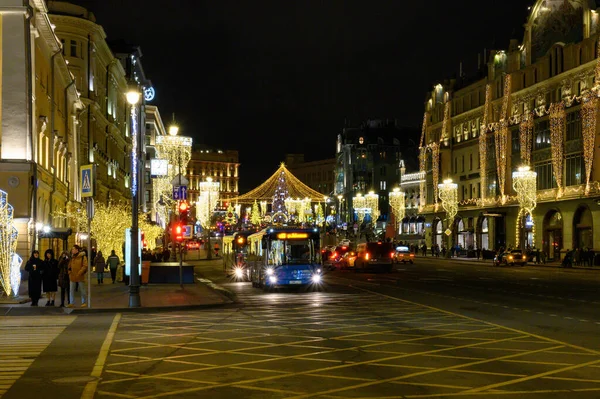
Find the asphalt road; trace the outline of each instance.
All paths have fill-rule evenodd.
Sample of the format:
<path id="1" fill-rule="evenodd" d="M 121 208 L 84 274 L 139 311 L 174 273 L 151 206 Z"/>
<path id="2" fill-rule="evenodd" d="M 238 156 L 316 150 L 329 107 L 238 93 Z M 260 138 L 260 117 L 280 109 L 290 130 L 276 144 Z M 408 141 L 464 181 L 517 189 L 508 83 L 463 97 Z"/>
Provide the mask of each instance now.
<path id="1" fill-rule="evenodd" d="M 290 291 L 280 290 L 265 293 L 246 282 L 234 282 L 223 276 L 219 262 L 200 262 L 196 272 L 236 294 L 239 303 L 221 308 L 172 312 L 61 316 L 34 321 L 21 317 L 5 318 L 13 323 L 0 333 L 0 389 L 7 385 L 6 398 L 37 398 L 41 389 L 47 389 L 43 397 L 152 398 L 193 398 L 200 397 L 223 398 L 439 398 L 450 397 L 481 398 L 600 398 L 600 369 L 598 295 L 600 271 L 572 270 L 528 266 L 499 268 L 431 259 L 418 259 L 415 265 L 399 265 L 394 273 L 379 274 L 338 271 L 328 273 L 322 286 Z M 27 356 L 19 358 L 19 347 L 28 348 Z M 18 338 L 7 340 L 11 329 Z"/>

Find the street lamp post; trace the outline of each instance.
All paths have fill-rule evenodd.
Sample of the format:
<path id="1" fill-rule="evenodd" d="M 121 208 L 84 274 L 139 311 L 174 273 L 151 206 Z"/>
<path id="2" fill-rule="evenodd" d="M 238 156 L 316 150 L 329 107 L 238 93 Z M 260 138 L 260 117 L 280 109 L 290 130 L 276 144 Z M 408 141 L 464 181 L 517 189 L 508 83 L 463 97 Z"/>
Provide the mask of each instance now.
<path id="1" fill-rule="evenodd" d="M 455 182 L 454 184 L 451 179 L 445 179 L 442 184 L 438 184 L 439 197 L 442 202 L 442 206 L 446 212 L 448 227 L 445 233 L 448 238 L 448 254 L 452 254 L 450 249 L 452 241 L 451 236 L 452 232 L 450 228 L 455 216 L 456 216 L 458 209 L 458 199 L 457 192 L 458 186 Z"/>
<path id="2" fill-rule="evenodd" d="M 139 160 L 138 133 L 137 108 L 137 104 L 140 98 L 140 92 L 133 90 L 128 92 L 126 96 L 127 102 L 131 105 L 130 111 L 132 147 L 131 154 L 131 182 L 132 204 L 132 226 L 130 231 L 131 235 L 131 250 L 129 262 L 130 262 L 129 303 L 129 307 L 140 307 L 141 303 L 139 290 L 140 288 L 139 264 L 140 260 L 138 256 L 139 241 L 138 212 L 139 203 L 138 188 Z"/>

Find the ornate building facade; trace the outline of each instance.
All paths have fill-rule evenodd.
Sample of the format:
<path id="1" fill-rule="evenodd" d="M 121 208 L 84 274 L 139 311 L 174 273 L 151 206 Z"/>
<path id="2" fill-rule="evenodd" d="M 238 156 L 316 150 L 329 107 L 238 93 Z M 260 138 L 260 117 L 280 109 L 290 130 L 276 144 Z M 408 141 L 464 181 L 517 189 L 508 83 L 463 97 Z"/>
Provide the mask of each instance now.
<path id="1" fill-rule="evenodd" d="M 597 122 L 600 69 L 598 58 L 598 14 L 594 0 L 538 0 L 531 9 L 522 43 L 512 39 L 507 49 L 494 50 L 484 56 L 483 72 L 478 79 L 468 81 L 462 78 L 438 84 L 430 92 L 426 103 L 421 143 L 420 170 L 426 177 L 421 184 L 420 214 L 427 220 L 427 244 L 451 245 L 465 248 L 496 249 L 502 247 L 540 247 L 550 259 L 559 259 L 567 249 L 600 247 L 600 168 L 596 167 L 600 159 Z M 440 199 L 440 183 L 449 177 L 457 185 L 455 201 L 458 205 L 458 212 L 454 220 L 447 220 L 446 206 Z M 512 174 L 524 165 L 537 173 L 533 194 L 515 189 L 521 175 Z M 447 229 L 452 230 L 447 240 Z"/>
<path id="2" fill-rule="evenodd" d="M 74 77 L 67 67 L 67 60 L 62 51 L 62 45 L 48 17 L 48 10 L 43 0 L 30 0 L 29 7 L 21 1 L 6 1 L 0 6 L 2 62 L 0 73 L 3 81 L 0 98 L 1 107 L 0 156 L 0 187 L 8 193 L 8 199 L 14 208 L 15 227 L 20 231 L 17 250 L 23 259 L 28 259 L 32 249 L 39 247 L 38 232 L 63 229 L 65 221 L 55 216 L 56 211 L 63 210 L 68 202 L 76 199 L 78 195 L 78 155 L 79 145 L 77 115 L 83 107 L 74 83 Z"/>
<path id="3" fill-rule="evenodd" d="M 197 202 L 200 194 L 199 183 L 206 180 L 208 176 L 215 182 L 220 182 L 220 200 L 225 202 L 229 198 L 237 197 L 239 194 L 239 156 L 237 150 L 218 150 L 206 148 L 202 148 L 193 151 L 187 167 L 187 174 L 186 176 L 189 181 L 188 194 L 188 202 L 193 203 Z"/>

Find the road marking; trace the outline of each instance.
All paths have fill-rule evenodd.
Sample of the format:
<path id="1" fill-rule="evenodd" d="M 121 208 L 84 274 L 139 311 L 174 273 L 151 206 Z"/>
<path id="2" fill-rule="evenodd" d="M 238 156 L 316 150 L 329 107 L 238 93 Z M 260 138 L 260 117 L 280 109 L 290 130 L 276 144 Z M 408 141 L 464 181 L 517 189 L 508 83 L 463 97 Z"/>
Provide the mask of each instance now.
<path id="1" fill-rule="evenodd" d="M 95 394 L 98 383 L 98 379 L 101 377 L 103 369 L 105 363 L 117 328 L 121 317 L 121 313 L 117 313 L 115 316 L 102 345 L 97 360 L 91 373 L 91 377 L 94 377 L 94 380 L 87 383 L 81 396 L 82 399 L 94 399 Z"/>

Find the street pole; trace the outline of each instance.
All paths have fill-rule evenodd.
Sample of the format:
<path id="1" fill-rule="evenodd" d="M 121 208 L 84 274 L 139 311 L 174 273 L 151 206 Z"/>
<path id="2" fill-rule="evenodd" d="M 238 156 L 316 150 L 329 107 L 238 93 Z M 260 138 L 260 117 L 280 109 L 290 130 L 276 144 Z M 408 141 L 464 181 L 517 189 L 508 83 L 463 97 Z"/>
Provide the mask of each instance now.
<path id="1" fill-rule="evenodd" d="M 139 167 L 139 160 L 137 112 L 136 106 L 140 97 L 140 93 L 136 91 L 130 91 L 127 95 L 127 100 L 131 106 L 131 118 L 132 156 L 131 164 L 132 168 L 131 173 L 132 211 L 131 245 L 130 261 L 129 307 L 141 307 L 140 293 L 139 264 L 140 260 L 138 256 L 139 240 L 138 209 L 139 198 L 137 190 Z"/>
<path id="2" fill-rule="evenodd" d="M 87 300 L 87 304 L 88 308 L 91 308 L 91 300 L 92 296 L 91 291 L 91 221 L 93 217 L 94 211 L 94 202 L 93 198 L 88 198 L 87 201 L 87 230 L 88 234 L 87 245 L 87 287 L 87 293 L 88 297 Z"/>

